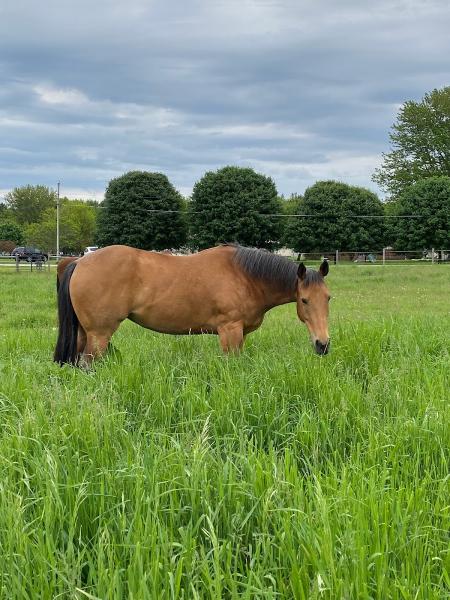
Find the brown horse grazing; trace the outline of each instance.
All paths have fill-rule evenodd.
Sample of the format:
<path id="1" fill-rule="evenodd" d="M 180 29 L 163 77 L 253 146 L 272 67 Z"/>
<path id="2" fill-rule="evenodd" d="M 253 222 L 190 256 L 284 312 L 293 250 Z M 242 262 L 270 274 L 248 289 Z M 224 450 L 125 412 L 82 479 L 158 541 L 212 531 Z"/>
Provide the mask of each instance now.
<path id="1" fill-rule="evenodd" d="M 59 334 L 54 356 L 55 362 L 77 364 L 81 358 L 86 365 L 104 353 L 115 330 L 127 318 L 140 325 L 158 332 L 173 334 L 218 334 L 223 352 L 241 350 L 246 335 L 260 326 L 267 311 L 276 306 L 296 301 L 298 317 L 307 325 L 317 354 L 327 354 L 329 347 L 328 322 L 328 304 L 330 297 L 324 279 L 328 272 L 328 264 L 325 260 L 317 271 L 307 270 L 303 263 L 298 266 L 290 260 L 259 250 L 233 245 L 225 245 L 209 249 L 190 256 L 177 256 L 145 251 L 119 245 L 103 248 L 66 266 L 58 296 Z"/>
<path id="2" fill-rule="evenodd" d="M 70 256 L 62 259 L 58 262 L 57 267 L 57 271 L 56 288 L 58 292 L 59 290 L 60 284 L 65 270 L 68 264 L 69 264 L 79 259 L 81 257 L 75 256 Z"/>

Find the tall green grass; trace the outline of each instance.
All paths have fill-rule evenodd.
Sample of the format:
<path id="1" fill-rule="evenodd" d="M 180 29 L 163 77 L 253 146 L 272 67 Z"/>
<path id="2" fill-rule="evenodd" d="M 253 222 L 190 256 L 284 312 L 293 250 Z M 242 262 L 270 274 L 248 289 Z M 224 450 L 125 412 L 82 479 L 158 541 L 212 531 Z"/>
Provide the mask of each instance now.
<path id="1" fill-rule="evenodd" d="M 450 271 L 443 265 L 399 268 L 340 267 L 330 273 L 332 353 L 324 358 L 312 354 L 305 328 L 297 322 L 293 304 L 271 311 L 261 329 L 249 336 L 241 356 L 222 357 L 216 337 L 177 337 L 158 335 L 126 322 L 114 336 L 115 350 L 91 372 L 53 365 L 51 357 L 56 335 L 54 274 L 0 272 L 0 598 L 156 599 L 161 598 L 450 599 L 450 489 L 449 466 L 450 426 Z"/>

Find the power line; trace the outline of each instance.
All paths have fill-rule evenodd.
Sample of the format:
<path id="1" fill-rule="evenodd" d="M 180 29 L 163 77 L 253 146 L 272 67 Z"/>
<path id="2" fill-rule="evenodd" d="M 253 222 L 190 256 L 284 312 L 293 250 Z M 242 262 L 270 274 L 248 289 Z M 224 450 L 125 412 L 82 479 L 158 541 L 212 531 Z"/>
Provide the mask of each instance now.
<path id="1" fill-rule="evenodd" d="M 338 214 L 321 214 L 299 213 L 290 214 L 286 213 L 251 213 L 256 216 L 267 217 L 305 218 L 318 219 L 336 219 L 340 218 L 361 219 L 421 219 L 428 218 L 423 215 L 368 215 L 346 214 L 342 215 Z M 186 212 L 190 214 L 205 214 L 201 211 L 190 211 L 163 209 L 152 209 L 140 207 L 133 207 L 133 210 L 138 210 L 151 213 L 172 214 L 186 214 Z M 153 200 L 157 197 L 147 197 L 143 199 Z M 108 208 L 100 205 L 95 208 L 102 209 Z"/>
<path id="2" fill-rule="evenodd" d="M 313 218 L 327 218 L 331 219 L 342 218 L 358 218 L 363 219 L 370 218 L 383 219 L 387 218 L 400 219 L 408 218 L 415 219 L 426 218 L 421 215 L 364 215 L 346 214 L 342 215 L 336 214 L 316 214 L 300 213 L 296 214 L 278 213 L 251 213 L 256 216 L 273 217 L 278 217 Z M 150 209 L 139 207 L 133 207 L 133 210 L 138 210 L 151 213 L 176 214 L 205 214 L 201 211 L 188 211 L 164 209 Z M 98 208 L 103 209 L 108 208 L 105 206 L 99 206 Z"/>

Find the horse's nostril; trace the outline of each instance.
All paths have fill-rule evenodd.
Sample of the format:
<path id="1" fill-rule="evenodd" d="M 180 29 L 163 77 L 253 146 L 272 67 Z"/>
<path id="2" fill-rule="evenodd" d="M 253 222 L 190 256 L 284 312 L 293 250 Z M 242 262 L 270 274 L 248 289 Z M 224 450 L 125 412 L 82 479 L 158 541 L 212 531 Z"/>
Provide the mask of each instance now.
<path id="1" fill-rule="evenodd" d="M 323 355 L 327 354 L 329 350 L 329 341 L 326 343 L 325 344 L 317 340 L 315 344 L 315 349 L 318 354 Z"/>

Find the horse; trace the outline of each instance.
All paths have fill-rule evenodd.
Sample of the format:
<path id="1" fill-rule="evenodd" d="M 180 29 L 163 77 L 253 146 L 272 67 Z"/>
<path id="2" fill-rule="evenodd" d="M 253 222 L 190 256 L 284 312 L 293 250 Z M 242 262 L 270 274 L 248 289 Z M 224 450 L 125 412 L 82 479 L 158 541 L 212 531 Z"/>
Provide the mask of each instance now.
<path id="1" fill-rule="evenodd" d="M 65 257 L 60 260 L 57 265 L 57 269 L 56 288 L 58 293 L 61 280 L 67 265 L 82 258 L 83 258 L 84 254 L 83 256 L 73 256 Z M 168 249 L 159 252 L 162 254 L 173 254 L 172 250 Z"/>
<path id="2" fill-rule="evenodd" d="M 57 265 L 57 270 L 56 287 L 58 293 L 60 285 L 65 270 L 68 264 L 69 264 L 79 259 L 81 257 L 75 256 L 68 256 L 70 257 L 65 257 L 60 260 Z"/>
<path id="3" fill-rule="evenodd" d="M 328 321 L 330 295 L 324 280 L 329 271 L 328 261 L 323 261 L 318 270 L 311 270 L 288 259 L 265 251 L 233 244 L 225 244 L 187 256 L 179 256 L 141 250 L 122 245 L 108 246 L 67 265 L 64 272 L 58 294 L 59 331 L 54 356 L 55 363 L 88 366 L 107 351 L 111 337 L 123 320 L 128 319 L 143 327 L 165 334 L 217 334 L 224 353 L 236 352 L 242 349 L 245 336 L 261 326 L 266 312 L 276 306 L 296 302 L 298 317 L 308 328 L 314 349 L 320 356 L 328 353 L 330 343 Z"/>

